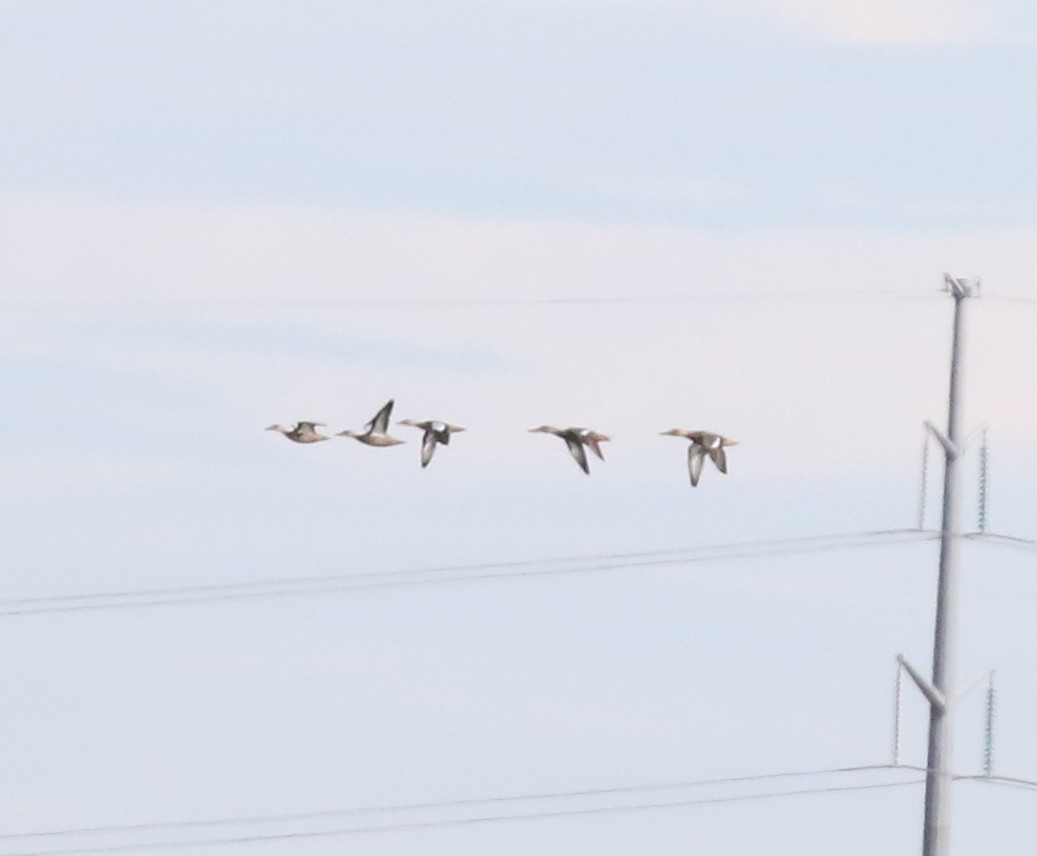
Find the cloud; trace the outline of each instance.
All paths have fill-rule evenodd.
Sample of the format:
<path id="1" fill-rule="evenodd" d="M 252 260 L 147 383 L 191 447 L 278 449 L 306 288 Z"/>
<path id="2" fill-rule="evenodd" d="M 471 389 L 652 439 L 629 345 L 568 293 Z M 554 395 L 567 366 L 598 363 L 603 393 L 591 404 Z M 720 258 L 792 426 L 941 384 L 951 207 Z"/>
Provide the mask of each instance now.
<path id="1" fill-rule="evenodd" d="M 588 180 L 589 186 L 601 193 L 622 198 L 631 198 L 691 206 L 734 202 L 744 198 L 745 194 L 741 189 L 733 185 L 713 180 L 690 180 L 678 178 L 671 180 L 627 180 L 611 178 L 600 178 Z"/>
<path id="2" fill-rule="evenodd" d="M 862 3 L 845 0 L 708 0 L 692 4 L 676 0 L 649 0 L 636 4 L 638 9 L 685 17 L 695 16 L 731 22 L 741 20 L 746 23 L 774 22 L 823 41 L 859 45 L 907 46 L 942 44 L 965 44 L 1007 40 L 1019 36 L 1008 25 L 1009 14 L 1005 2 L 980 3 L 973 0 L 872 0 Z M 561 7 L 581 9 L 630 7 L 630 0 L 508 0 L 508 4 L 537 8 Z"/>
<path id="3" fill-rule="evenodd" d="M 681 451 L 656 435 L 672 426 L 715 428 L 740 439 L 738 469 L 774 478 L 914 470 L 918 425 L 943 413 L 950 304 L 939 296 L 942 271 L 985 275 L 987 294 L 1021 292 L 1036 263 L 1037 230 L 895 234 L 861 231 L 807 230 L 740 233 L 517 220 L 484 221 L 277 208 L 105 205 L 36 201 L 0 207 L 5 269 L 12 272 L 7 301 L 47 300 L 46 312 L 17 314 L 3 345 L 5 360 L 33 391 L 33 414 L 68 411 L 69 389 L 106 390 L 103 400 L 82 403 L 90 413 L 147 414 L 178 429 L 232 438 L 247 425 L 256 432 L 272 422 L 314 417 L 338 428 L 359 425 L 389 396 L 397 397 L 400 416 L 447 419 L 471 426 L 464 445 L 481 471 L 561 465 L 564 449 L 536 452 L 522 432 L 540 422 L 586 424 L 617 436 L 608 470 L 641 481 L 655 477 L 638 462 L 648 456 L 660 469 L 680 465 Z M 1037 426 L 1037 406 L 1021 395 L 1017 367 L 1037 365 L 1028 324 L 1007 322 L 1013 306 L 993 300 L 968 306 L 978 334 L 970 346 L 967 403 L 983 403 L 968 419 L 1001 423 L 998 431 L 1021 435 Z M 634 298 L 635 302 L 513 305 L 510 300 L 615 298 Z M 501 455 L 501 437 L 515 437 L 531 449 L 529 459 Z M 40 365 L 72 365 L 78 374 L 42 384 Z M 185 319 L 166 302 L 196 300 Z M 319 301 L 317 308 L 285 307 L 294 298 Z M 488 303 L 428 305 L 426 299 Z M 636 302 L 652 295 L 673 300 Z"/>
<path id="4" fill-rule="evenodd" d="M 990 41 L 1003 35 L 1003 16 L 999 13 L 998 4 L 982 4 L 965 0 L 870 0 L 866 3 L 850 2 L 843 0 L 747 0 L 746 8 L 794 25 L 827 40 L 847 43 L 900 46 L 927 44 L 959 44 Z"/>

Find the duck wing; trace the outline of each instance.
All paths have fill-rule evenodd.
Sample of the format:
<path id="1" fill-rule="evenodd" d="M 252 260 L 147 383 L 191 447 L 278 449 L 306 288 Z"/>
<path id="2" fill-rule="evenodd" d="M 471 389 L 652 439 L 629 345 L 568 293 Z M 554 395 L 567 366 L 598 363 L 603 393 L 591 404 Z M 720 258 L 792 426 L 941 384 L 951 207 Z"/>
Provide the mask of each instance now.
<path id="1" fill-rule="evenodd" d="M 431 435 L 434 439 L 434 441 L 448 446 L 450 439 L 450 426 L 445 423 L 436 421 L 430 421 L 427 425 L 426 432 L 426 436 Z"/>
<path id="2" fill-rule="evenodd" d="M 421 452 L 421 465 L 423 468 L 427 467 L 433 456 L 438 439 L 437 434 L 432 427 L 426 429 L 423 436 Z"/>
<path id="3" fill-rule="evenodd" d="M 722 445 L 719 445 L 709 451 L 710 456 L 719 471 L 724 474 L 727 474 L 726 454 Z"/>
<path id="4" fill-rule="evenodd" d="M 394 400 L 390 399 L 376 414 L 366 428 L 372 433 L 383 434 L 387 433 L 389 420 L 394 404 Z"/>
<path id="5" fill-rule="evenodd" d="M 697 443 L 692 443 L 688 449 L 688 467 L 691 485 L 697 486 L 701 473 L 705 454 L 705 450 Z"/>
<path id="6" fill-rule="evenodd" d="M 585 473 L 589 474 L 589 468 L 583 443 L 577 436 L 567 434 L 563 436 L 570 453 L 580 467 Z"/>

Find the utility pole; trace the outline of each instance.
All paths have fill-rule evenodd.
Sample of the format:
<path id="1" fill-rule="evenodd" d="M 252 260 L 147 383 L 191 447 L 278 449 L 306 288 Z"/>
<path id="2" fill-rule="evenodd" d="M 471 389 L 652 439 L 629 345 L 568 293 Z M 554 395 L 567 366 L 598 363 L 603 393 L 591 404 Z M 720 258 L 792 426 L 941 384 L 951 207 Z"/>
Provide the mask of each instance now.
<path id="1" fill-rule="evenodd" d="M 945 456 L 943 503 L 935 625 L 932 682 L 927 680 L 902 658 L 901 662 L 930 704 L 930 716 L 922 856 L 949 856 L 950 808 L 953 779 L 953 731 L 956 700 L 955 675 L 955 657 L 957 622 L 957 591 L 960 502 L 959 489 L 959 460 L 962 451 L 959 441 L 958 419 L 960 354 L 962 343 L 962 305 L 978 287 L 978 283 L 944 274 L 945 284 L 954 301 L 952 344 L 948 404 L 947 430 L 945 435 L 930 423 L 925 423 L 943 449 Z"/>

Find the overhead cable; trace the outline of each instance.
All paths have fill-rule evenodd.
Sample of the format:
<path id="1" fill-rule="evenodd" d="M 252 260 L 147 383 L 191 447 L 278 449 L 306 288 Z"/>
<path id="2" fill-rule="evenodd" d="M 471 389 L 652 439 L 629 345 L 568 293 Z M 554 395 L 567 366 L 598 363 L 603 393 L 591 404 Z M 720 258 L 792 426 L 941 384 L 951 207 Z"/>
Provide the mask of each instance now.
<path id="1" fill-rule="evenodd" d="M 912 767 L 884 764 L 854 766 L 659 783 L 557 791 L 403 804 L 379 805 L 346 809 L 231 817 L 207 820 L 174 821 L 108 826 L 85 827 L 24 833 L 0 834 L 0 840 L 105 834 L 196 828 L 208 828 L 232 825 L 293 822 L 375 814 L 409 812 L 511 803 L 619 795 L 748 783 L 789 778 L 818 777 L 842 774 L 901 769 L 920 770 Z"/>
<path id="2" fill-rule="evenodd" d="M 923 784 L 922 778 L 858 785 L 830 786 L 703 798 L 690 798 L 668 801 L 567 809 L 542 810 L 527 812 L 401 822 L 343 828 L 255 834 L 220 838 L 195 839 L 44 850 L 9 852 L 4 856 L 83 856 L 87 854 L 118 853 L 248 844 L 275 841 L 314 839 L 366 834 L 405 832 L 435 828 L 465 826 L 512 821 L 532 821 L 546 819 L 681 808 L 765 800 L 769 799 L 907 787 Z"/>
<path id="3" fill-rule="evenodd" d="M 605 554 L 594 556 L 471 565 L 450 566 L 398 572 L 365 573 L 154 589 L 113 591 L 75 595 L 0 600 L 0 617 L 9 617 L 87 611 L 178 605 L 261 598 L 327 594 L 440 584 L 537 577 L 666 566 L 837 550 L 936 539 L 937 533 L 913 529 L 890 529 L 848 534 L 725 544 L 679 550 Z"/>
<path id="4" fill-rule="evenodd" d="M 546 297 L 465 297 L 335 298 L 245 299 L 187 298 L 172 300 L 69 299 L 9 298 L 0 301 L 0 310 L 64 312 L 77 311 L 164 311 L 225 310 L 329 311 L 339 309 L 407 309 L 476 307 L 559 307 L 563 306 L 660 305 L 715 302 L 764 303 L 885 299 L 914 299 L 940 297 L 940 290 L 867 290 L 819 291 L 749 292 L 682 294 Z"/>

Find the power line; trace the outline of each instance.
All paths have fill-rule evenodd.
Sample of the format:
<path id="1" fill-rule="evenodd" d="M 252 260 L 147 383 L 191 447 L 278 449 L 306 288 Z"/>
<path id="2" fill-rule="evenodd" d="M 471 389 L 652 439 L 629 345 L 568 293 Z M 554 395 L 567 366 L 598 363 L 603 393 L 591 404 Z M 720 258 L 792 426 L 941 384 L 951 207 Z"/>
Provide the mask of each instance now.
<path id="1" fill-rule="evenodd" d="M 243 816 L 205 820 L 174 821 L 121 825 L 72 828 L 24 833 L 0 834 L 0 840 L 98 834 L 107 834 L 267 823 L 278 823 L 325 819 L 370 814 L 393 813 L 480 806 L 512 802 L 523 802 L 642 793 L 722 785 L 739 784 L 786 778 L 800 778 L 895 769 L 917 769 L 898 765 L 878 764 L 798 771 L 638 785 L 462 799 L 418 803 L 386 805 L 308 812 Z"/>
<path id="2" fill-rule="evenodd" d="M 512 814 L 483 815 L 473 817 L 401 822 L 360 827 L 247 835 L 230 838 L 186 839 L 163 842 L 134 843 L 118 845 L 9 853 L 4 856 L 82 856 L 99 853 L 136 852 L 145 850 L 181 849 L 285 840 L 315 839 L 353 835 L 414 831 L 424 829 L 514 821 L 536 820 L 594 815 L 610 813 L 632 812 L 756 801 L 775 798 L 861 791 L 913 786 L 924 783 L 920 778 L 906 781 L 885 782 L 860 785 L 831 786 L 705 798 L 695 798 L 623 805 L 537 811 Z"/>
<path id="3" fill-rule="evenodd" d="M 962 536 L 973 541 L 1012 547 L 1029 551 L 1037 550 L 1037 540 L 986 532 L 974 532 Z"/>
<path id="4" fill-rule="evenodd" d="M 985 303 L 990 301 L 999 302 L 1015 303 L 1037 305 L 1037 298 L 1009 295 L 984 295 L 982 299 Z"/>
<path id="5" fill-rule="evenodd" d="M 510 561 L 436 567 L 406 571 L 277 578 L 269 580 L 182 587 L 173 587 L 126 591 L 111 591 L 79 595 L 30 598 L 0 599 L 0 606 L 31 604 L 78 599 L 116 597 L 126 595 L 150 596 L 190 591 L 223 591 L 251 587 L 332 582 L 345 580 L 376 579 L 388 576 L 423 575 L 444 572 L 494 570 L 623 559 L 675 557 L 720 551 L 756 549 L 765 550 L 826 542 L 894 536 L 916 536 L 920 534 L 936 534 L 930 531 L 904 527 L 888 529 L 802 536 L 776 539 L 718 543 L 664 550 L 580 554 Z"/>
<path id="6" fill-rule="evenodd" d="M 223 300 L 207 298 L 170 300 L 52 300 L 33 298 L 0 300 L 0 311 L 45 312 L 114 312 L 275 310 L 280 311 L 322 311 L 376 309 L 429 309 L 515 307 L 541 307 L 635 305 L 665 305 L 699 303 L 761 303 L 836 302 L 866 300 L 913 300 L 938 298 L 942 292 L 928 289 L 876 290 L 707 293 L 681 295 L 677 294 L 526 298 L 519 297 L 399 298 L 229 299 Z M 985 295 L 982 301 L 1037 305 L 1037 298 L 1011 295 Z"/>
<path id="7" fill-rule="evenodd" d="M 493 805 L 498 804 L 632 794 L 747 783 L 780 779 L 814 777 L 892 770 L 927 772 L 925 767 L 902 764 L 872 764 L 853 766 L 637 785 L 461 799 L 415 803 L 382 805 L 321 811 L 241 816 L 226 818 L 71 828 L 23 833 L 0 834 L 0 840 L 6 840 L 206 828 L 318 820 L 375 814 L 397 813 Z M 776 796 L 804 794 L 857 789 L 860 785 L 787 791 L 665 803 L 602 807 L 588 811 L 618 811 L 678 805 L 695 805 Z M 1037 781 L 1012 777 L 977 775 L 955 775 L 955 780 L 972 781 L 1037 790 Z M 461 819 L 457 821 L 430 822 L 436 825 L 457 822 L 482 822 L 497 819 L 514 819 L 513 814 L 498 817 Z M 581 810 L 531 814 L 527 817 L 552 816 L 586 812 Z M 863 787 L 885 787 L 909 783 L 882 783 Z M 91 852 L 79 850 L 47 852 Z M 365 831 L 350 829 L 341 832 Z"/>
<path id="8" fill-rule="evenodd" d="M 954 777 L 958 780 L 983 783 L 995 785 L 1020 788 L 1026 790 L 1037 790 L 1037 781 L 1033 780 L 1011 777 L 979 775 L 970 775 L 968 776 L 960 776 Z"/>
<path id="9" fill-rule="evenodd" d="M 512 297 L 492 298 L 411 298 L 255 299 L 105 300 L 78 300 L 8 299 L 0 301 L 0 309 L 18 311 L 130 311 L 135 312 L 165 310 L 262 310 L 294 311 L 349 309 L 388 309 L 473 307 L 556 306 L 663 305 L 708 302 L 766 303 L 884 299 L 922 299 L 938 297 L 941 292 L 930 290 L 851 290 L 840 291 L 759 292 L 641 295 L 529 298 Z"/>
<path id="10" fill-rule="evenodd" d="M 356 574 L 142 590 L 133 590 L 0 601 L 0 617 L 10 617 L 88 611 L 180 605 L 274 597 L 319 595 L 427 585 L 574 574 L 808 553 L 932 540 L 937 537 L 935 533 L 912 529 L 891 529 L 836 535 L 725 544 L 683 550 L 606 554 L 594 556 L 474 565 L 453 566 L 407 571 Z M 569 567 L 555 567 L 575 563 L 590 562 Z"/>
<path id="11" fill-rule="evenodd" d="M 173 594 L 184 592 L 228 591 L 246 588 L 361 580 L 417 576 L 449 572 L 516 569 L 563 564 L 632 559 L 693 558 L 701 554 L 737 552 L 741 556 L 747 551 L 764 555 L 774 551 L 821 545 L 841 546 L 842 542 L 893 537 L 913 538 L 934 536 L 935 532 L 910 528 L 889 529 L 749 541 L 720 543 L 665 550 L 586 554 L 500 562 L 435 567 L 405 571 L 280 578 L 270 580 L 124 591 L 114 591 L 68 596 L 52 596 L 36 598 L 0 599 L 0 606 L 42 604 L 54 601 L 106 598 L 125 596 L 149 596 Z"/>

